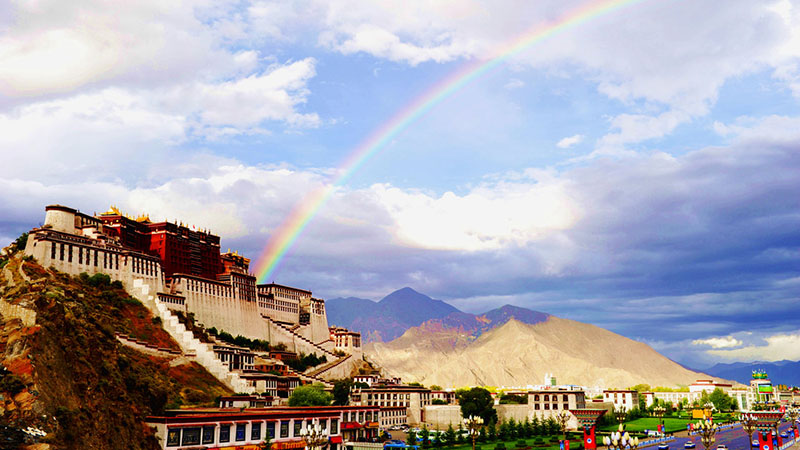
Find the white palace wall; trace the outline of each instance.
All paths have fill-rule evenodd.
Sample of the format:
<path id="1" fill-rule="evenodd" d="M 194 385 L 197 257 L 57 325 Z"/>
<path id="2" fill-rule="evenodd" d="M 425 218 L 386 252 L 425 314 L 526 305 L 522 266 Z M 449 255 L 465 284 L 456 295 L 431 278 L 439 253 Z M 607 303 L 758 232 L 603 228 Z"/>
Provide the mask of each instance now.
<path id="1" fill-rule="evenodd" d="M 89 274 L 102 273 L 109 275 L 112 279 L 121 281 L 126 290 L 131 294 L 153 295 L 157 292 L 163 290 L 163 273 L 159 262 L 151 258 L 133 255 L 115 248 L 103 248 L 90 245 L 83 238 L 53 233 L 52 235 L 44 234 L 33 234 L 28 240 L 25 251 L 26 255 L 32 256 L 44 267 L 50 266 L 60 271 L 73 275 L 77 275 L 84 272 Z M 144 287 L 144 289 L 132 289 L 137 288 Z"/>
<path id="2" fill-rule="evenodd" d="M 240 335 L 253 339 L 269 340 L 267 325 L 261 317 L 257 303 L 243 300 L 239 296 L 238 290 L 228 284 L 192 277 L 176 277 L 177 286 L 173 293 L 185 296 L 186 311 L 193 313 L 196 321 L 207 328 L 214 327 L 218 330 L 227 332 L 234 336 Z"/>

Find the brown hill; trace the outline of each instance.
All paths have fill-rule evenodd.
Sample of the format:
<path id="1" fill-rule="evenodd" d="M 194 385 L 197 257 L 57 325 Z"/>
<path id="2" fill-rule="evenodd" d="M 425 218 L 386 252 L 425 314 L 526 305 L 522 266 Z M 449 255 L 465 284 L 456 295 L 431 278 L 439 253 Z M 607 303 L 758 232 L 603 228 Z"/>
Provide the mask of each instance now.
<path id="1" fill-rule="evenodd" d="M 409 330 L 399 338 L 387 343 L 370 343 L 364 350 L 370 360 L 380 366 L 390 375 L 399 376 L 406 380 L 451 387 L 476 385 L 499 386 L 521 386 L 542 384 L 545 373 L 554 374 L 560 383 L 613 388 L 624 388 L 642 383 L 658 386 L 688 385 L 697 379 L 707 376 L 687 369 L 658 353 L 647 345 L 589 324 L 548 316 L 546 320 L 533 324 L 523 323 L 512 318 L 505 323 L 474 338 L 464 328 L 445 328 L 438 322 L 427 323 Z"/>
<path id="2" fill-rule="evenodd" d="M 232 393 L 199 365 L 180 357 L 171 359 L 143 353 L 121 343 L 114 335 L 120 333 L 158 348 L 175 349 L 179 348 L 145 307 L 125 292 L 118 283 L 110 283 L 108 277 L 73 277 L 43 268 L 33 261 L 26 261 L 13 246 L 0 255 L 0 439 L 2 448 L 26 448 L 26 444 L 39 443 L 36 449 L 160 449 L 144 418 L 148 415 L 163 413 L 164 409 L 188 405 L 212 405 L 217 396 Z M 21 431 L 28 427 L 37 428 L 47 433 L 44 437 L 25 436 Z"/>

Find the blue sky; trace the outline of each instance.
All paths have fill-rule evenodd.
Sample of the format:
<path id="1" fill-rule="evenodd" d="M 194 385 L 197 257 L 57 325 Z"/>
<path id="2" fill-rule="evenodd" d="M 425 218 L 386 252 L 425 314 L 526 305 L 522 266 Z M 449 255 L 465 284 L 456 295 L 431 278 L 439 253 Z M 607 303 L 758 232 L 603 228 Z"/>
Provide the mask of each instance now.
<path id="1" fill-rule="evenodd" d="M 306 288 L 323 297 L 356 296 L 375 299 L 407 285 L 473 313 L 509 303 L 595 324 L 646 342 L 673 359 L 701 368 L 716 361 L 800 359 L 800 230 L 800 4 L 792 1 L 693 1 L 643 0 L 533 45 L 447 99 L 399 135 L 339 189 L 306 229 L 275 275 L 277 281 Z M 156 219 L 178 219 L 220 233 L 224 244 L 255 259 L 290 210 L 315 188 L 329 183 L 343 160 L 363 139 L 435 83 L 522 35 L 589 4 L 584 1 L 359 1 L 351 0 L 134 2 L 10 2 L 0 7 L 0 141 L 4 170 L 0 176 L 0 237 L 5 243 L 43 220 L 43 205 L 60 202 L 92 213 L 113 203 L 132 213 L 146 212 Z"/>

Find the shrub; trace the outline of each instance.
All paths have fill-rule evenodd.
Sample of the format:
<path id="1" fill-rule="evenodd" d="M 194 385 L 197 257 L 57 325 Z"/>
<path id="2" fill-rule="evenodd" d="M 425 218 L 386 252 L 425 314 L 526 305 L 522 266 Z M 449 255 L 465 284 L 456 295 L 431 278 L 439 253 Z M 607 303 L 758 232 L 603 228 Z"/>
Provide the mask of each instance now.
<path id="1" fill-rule="evenodd" d="M 102 273 L 97 273 L 87 278 L 87 280 L 90 285 L 95 287 L 108 286 L 111 284 L 111 278 L 109 275 Z"/>
<path id="2" fill-rule="evenodd" d="M 522 448 L 527 447 L 527 443 L 525 441 L 521 440 L 519 441 L 517 441 L 515 445 L 518 448 Z"/>
<path id="3" fill-rule="evenodd" d="M 496 450 L 506 450 L 505 444 L 503 442 L 499 442 L 501 443 L 496 444 L 495 449 Z"/>
<path id="4" fill-rule="evenodd" d="M 23 390 L 26 386 L 19 377 L 13 374 L 9 373 L 5 373 L 0 380 L 0 391 L 8 392 L 13 396 L 17 394 Z"/>

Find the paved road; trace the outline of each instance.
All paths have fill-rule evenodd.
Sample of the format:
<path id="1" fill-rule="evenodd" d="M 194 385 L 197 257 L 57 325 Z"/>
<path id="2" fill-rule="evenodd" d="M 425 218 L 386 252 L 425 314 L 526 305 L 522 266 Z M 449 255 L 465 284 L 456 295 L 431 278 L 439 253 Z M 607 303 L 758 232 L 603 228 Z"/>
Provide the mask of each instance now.
<path id="1" fill-rule="evenodd" d="M 724 444 L 731 450 L 750 450 L 751 446 L 748 441 L 748 437 L 741 427 L 737 427 L 717 433 L 715 444 L 712 448 L 715 449 L 717 445 Z M 675 441 L 669 443 L 671 450 L 682 450 L 685 442 L 692 440 L 696 445 L 696 450 L 702 450 L 703 446 L 699 436 L 688 437 L 683 433 L 683 437 L 676 437 Z M 782 423 L 779 429 L 781 432 L 786 431 L 790 428 L 790 424 L 788 423 Z M 790 449 L 794 450 L 798 448 L 797 443 Z"/>

